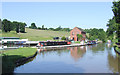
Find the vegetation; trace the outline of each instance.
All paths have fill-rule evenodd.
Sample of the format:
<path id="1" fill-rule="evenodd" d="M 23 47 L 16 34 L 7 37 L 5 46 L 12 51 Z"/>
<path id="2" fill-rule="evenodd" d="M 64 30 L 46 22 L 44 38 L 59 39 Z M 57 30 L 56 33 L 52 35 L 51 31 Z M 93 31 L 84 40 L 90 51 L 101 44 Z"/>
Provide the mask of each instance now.
<path id="1" fill-rule="evenodd" d="M 87 29 L 83 30 L 88 34 L 86 35 L 89 40 L 94 40 L 98 39 L 104 41 L 102 42 L 106 42 L 107 37 L 106 36 L 106 32 L 102 29 L 98 29 L 95 28 L 91 29 Z"/>
<path id="2" fill-rule="evenodd" d="M 118 2 L 113 2 L 113 8 L 112 6 L 113 9 L 112 10 L 114 14 L 117 27 L 116 34 L 117 34 L 118 42 L 119 44 L 120 42 L 120 1 L 116 1 Z"/>
<path id="3" fill-rule="evenodd" d="M 111 40 L 118 39 L 118 42 L 120 42 L 120 1 L 114 1 L 113 4 L 112 10 L 114 14 L 114 17 L 108 21 L 107 27 L 108 25 L 107 33 L 107 37 Z M 118 37 L 115 37 L 116 36 Z"/>
<path id="4" fill-rule="evenodd" d="M 116 49 L 120 54 L 120 48 L 116 47 Z"/>
<path id="5" fill-rule="evenodd" d="M 12 22 L 6 19 L 2 20 L 4 21 L 0 21 L 2 22 L 2 27 L 1 27 L 3 32 L 5 32 L 16 31 L 17 33 L 21 32 L 24 33 L 25 31 L 25 26 L 27 26 L 26 23 L 19 22 L 15 21 Z"/>
<path id="6" fill-rule="evenodd" d="M 35 22 L 33 26 L 32 23 L 30 27 L 29 25 L 29 28 L 33 29 L 46 30 L 59 31 L 65 31 L 70 32 L 71 29 L 69 28 L 63 28 L 60 26 L 56 28 L 45 28 L 43 24 L 42 27 L 36 27 Z"/>
<path id="7" fill-rule="evenodd" d="M 65 40 L 66 40 L 66 37 L 64 36 L 60 39 Z"/>
<path id="8" fill-rule="evenodd" d="M 72 30 L 69 28 L 63 28 L 60 26 L 54 29 L 55 28 L 49 28 L 49 30 L 58 31 L 65 31 L 70 32 Z"/>
<path id="9" fill-rule="evenodd" d="M 14 69 L 16 66 L 15 62 L 19 59 L 25 58 L 31 56 L 35 54 L 36 50 L 35 48 L 18 48 L 20 49 L 12 50 L 5 50 L 0 52 L 2 52 L 1 57 L 2 55 L 2 69 L 3 73 L 10 73 L 14 71 Z"/>
<path id="10" fill-rule="evenodd" d="M 6 33 L 2 32 L 4 33 L 0 34 L 0 36 L 5 37 L 20 37 L 22 39 L 28 39 L 32 41 L 42 41 L 49 40 L 53 40 L 53 37 L 63 37 L 63 36 L 67 37 L 71 34 L 68 32 L 62 31 L 58 31 L 44 30 L 40 30 L 27 28 L 25 29 L 26 31 L 26 33 L 17 33 L 14 31 L 8 32 Z"/>
<path id="11" fill-rule="evenodd" d="M 117 29 L 115 18 L 114 16 L 113 18 L 108 21 L 107 28 L 108 26 L 106 33 L 107 33 L 107 37 L 108 39 L 114 41 L 112 40 L 116 39 L 115 35 L 116 37 L 116 33 L 115 33 Z"/>
<path id="12" fill-rule="evenodd" d="M 76 41 L 73 43 L 80 43 L 80 41 Z"/>
<path id="13" fill-rule="evenodd" d="M 78 40 L 82 40 L 83 37 L 82 34 L 77 34 L 77 36 Z"/>
<path id="14" fill-rule="evenodd" d="M 31 23 L 31 26 L 28 27 L 32 29 L 37 29 L 36 25 L 34 24 L 36 23 Z"/>

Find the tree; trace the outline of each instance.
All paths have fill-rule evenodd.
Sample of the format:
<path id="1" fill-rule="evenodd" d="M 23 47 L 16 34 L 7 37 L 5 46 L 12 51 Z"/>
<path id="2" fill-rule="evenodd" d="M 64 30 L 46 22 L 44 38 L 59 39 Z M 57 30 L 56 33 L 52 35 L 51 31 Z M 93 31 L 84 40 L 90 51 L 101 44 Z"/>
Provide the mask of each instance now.
<path id="1" fill-rule="evenodd" d="M 5 32 L 10 32 L 12 28 L 11 27 L 11 22 L 6 19 L 5 18 L 2 22 L 2 31 Z"/>
<path id="2" fill-rule="evenodd" d="M 42 30 L 44 30 L 44 25 L 42 25 Z"/>
<path id="3" fill-rule="evenodd" d="M 0 18 L 0 30 L 2 27 L 2 22 Z"/>
<path id="4" fill-rule="evenodd" d="M 116 23 L 117 23 L 117 27 L 118 29 L 116 31 L 117 36 L 119 44 L 120 42 L 120 1 L 114 1 L 113 4 L 112 10 L 114 14 Z"/>
<path id="5" fill-rule="evenodd" d="M 16 21 L 12 21 L 14 22 L 12 23 L 15 27 L 16 34 L 17 33 L 19 33 L 20 24 Z"/>
<path id="6" fill-rule="evenodd" d="M 58 28 L 54 29 L 56 31 L 60 31 L 62 29 L 60 25 Z"/>
<path id="7" fill-rule="evenodd" d="M 54 28 L 49 28 L 49 30 L 54 30 Z"/>
<path id="8" fill-rule="evenodd" d="M 25 31 L 25 26 L 27 26 L 27 24 L 25 23 L 14 21 L 13 20 L 12 25 L 15 27 L 13 28 L 18 34 L 19 32 L 24 33 Z"/>
<path id="9" fill-rule="evenodd" d="M 37 29 L 36 25 L 34 24 L 36 23 L 31 23 L 31 26 L 28 27 L 32 29 Z"/>
<path id="10" fill-rule="evenodd" d="M 105 42 L 107 38 L 106 37 L 106 32 L 102 29 L 92 28 L 94 29 L 86 29 L 83 31 L 87 32 L 86 37 L 90 40 L 94 40 L 98 39 L 103 41 L 104 42 Z"/>
<path id="11" fill-rule="evenodd" d="M 82 34 L 77 34 L 77 36 L 78 40 L 82 40 L 83 37 Z"/>
<path id="12" fill-rule="evenodd" d="M 38 27 L 39 30 L 41 30 L 41 27 Z"/>
<path id="13" fill-rule="evenodd" d="M 107 35 L 109 36 L 114 33 L 117 29 L 117 25 L 115 19 L 115 17 L 114 17 L 108 21 L 107 28 L 108 26 L 107 31 Z"/>
<path id="14" fill-rule="evenodd" d="M 26 23 L 19 22 L 21 23 L 19 23 L 20 25 L 20 32 L 24 33 L 25 31 L 25 29 Z"/>

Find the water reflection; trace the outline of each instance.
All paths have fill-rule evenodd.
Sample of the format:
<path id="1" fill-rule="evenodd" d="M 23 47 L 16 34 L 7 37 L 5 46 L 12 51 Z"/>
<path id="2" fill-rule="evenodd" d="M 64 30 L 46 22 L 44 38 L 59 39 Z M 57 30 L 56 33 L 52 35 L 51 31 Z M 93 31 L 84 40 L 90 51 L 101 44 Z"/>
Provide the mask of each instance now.
<path id="1" fill-rule="evenodd" d="M 114 50 L 112 46 L 114 45 L 110 44 L 106 44 L 106 48 L 108 52 L 108 66 L 111 71 L 112 69 L 112 72 L 116 73 L 120 72 L 119 70 L 120 70 L 119 68 L 120 64 L 119 66 L 120 61 L 119 57 L 120 59 L 120 57 Z"/>
<path id="2" fill-rule="evenodd" d="M 15 69 L 15 73 L 30 73 L 28 72 L 35 73 L 116 73 L 120 71 L 118 69 L 120 65 L 118 65 L 120 60 L 120 56 L 116 54 L 112 46 L 112 44 L 106 44 L 102 43 L 100 44 L 86 46 L 74 47 L 70 47 L 58 49 L 40 49 L 38 54 L 34 60 L 30 62 Z M 24 72 L 23 70 L 24 68 Z M 30 68 L 31 67 L 33 68 Z"/>
<path id="3" fill-rule="evenodd" d="M 50 49 L 52 50 L 40 49 L 38 50 L 40 55 L 43 55 L 43 57 L 48 54 L 52 53 L 53 51 L 57 53 L 58 56 L 61 56 L 63 52 L 64 53 L 69 53 L 69 51 L 71 56 L 75 61 L 79 61 L 77 60 L 83 57 L 83 56 L 86 52 L 86 46 L 82 46 L 78 47 L 72 47 L 62 48 L 58 50 L 59 49 Z"/>
<path id="4" fill-rule="evenodd" d="M 105 44 L 103 43 L 98 44 L 100 45 L 97 44 L 88 46 L 89 50 L 90 50 L 94 53 L 104 52 L 105 48 Z"/>
<path id="5" fill-rule="evenodd" d="M 75 61 L 78 61 L 78 59 L 82 58 L 86 51 L 86 47 L 84 46 L 80 46 L 82 47 L 74 47 L 70 48 L 70 52 L 72 57 L 73 57 Z"/>

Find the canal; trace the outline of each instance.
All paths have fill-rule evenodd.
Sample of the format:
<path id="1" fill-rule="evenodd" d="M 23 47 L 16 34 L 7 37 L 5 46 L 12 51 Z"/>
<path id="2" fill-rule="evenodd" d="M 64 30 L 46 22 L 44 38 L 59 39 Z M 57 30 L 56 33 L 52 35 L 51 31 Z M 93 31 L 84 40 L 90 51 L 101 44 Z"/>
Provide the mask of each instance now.
<path id="1" fill-rule="evenodd" d="M 74 47 L 69 47 L 57 50 L 51 50 L 43 51 L 39 52 L 35 58 L 31 61 L 14 69 L 14 73 L 116 73 L 120 72 L 118 68 L 119 65 L 118 64 L 120 60 L 119 58 L 120 56 L 117 54 L 115 52 L 111 44 L 108 44 L 103 43 L 99 44 L 86 46 Z"/>

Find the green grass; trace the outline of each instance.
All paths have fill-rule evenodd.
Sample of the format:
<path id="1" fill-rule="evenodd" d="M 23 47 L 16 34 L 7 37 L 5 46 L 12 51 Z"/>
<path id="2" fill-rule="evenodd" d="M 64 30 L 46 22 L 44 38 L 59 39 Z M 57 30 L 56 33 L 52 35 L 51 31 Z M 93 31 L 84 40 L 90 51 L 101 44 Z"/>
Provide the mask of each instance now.
<path id="1" fill-rule="evenodd" d="M 36 52 L 36 48 L 23 47 L 25 48 L 21 48 L 13 50 L 5 50 L 1 51 L 4 53 L 1 53 L 8 56 L 9 55 L 22 55 L 23 57 L 27 57 L 32 55 Z"/>
<path id="2" fill-rule="evenodd" d="M 116 47 L 116 49 L 120 54 L 120 48 Z"/>
<path id="3" fill-rule="evenodd" d="M 2 32 L 0 30 L 0 37 L 19 37 L 19 36 L 15 31 L 7 32 L 8 33 Z"/>
<path id="4" fill-rule="evenodd" d="M 36 51 L 36 48 L 21 48 L 13 50 L 8 50 L 4 51 L 6 50 L 2 51 L 2 55 L 1 53 L 2 57 L 2 72 L 5 73 L 11 73 L 15 70 L 14 69 L 16 66 L 15 62 L 20 59 L 28 57 L 34 55 Z"/>
<path id="5" fill-rule="evenodd" d="M 80 43 L 80 41 L 76 41 L 73 43 Z"/>
<path id="6" fill-rule="evenodd" d="M 70 33 L 65 31 L 56 31 L 46 30 L 42 30 L 32 29 L 26 28 L 26 33 L 18 33 L 18 34 L 14 31 L 12 31 L 8 33 L 4 33 L 0 34 L 2 37 L 20 37 L 22 39 L 27 39 L 33 41 L 38 41 L 49 40 L 53 40 L 53 37 L 61 37 L 66 36 L 66 37 L 70 36 Z"/>

